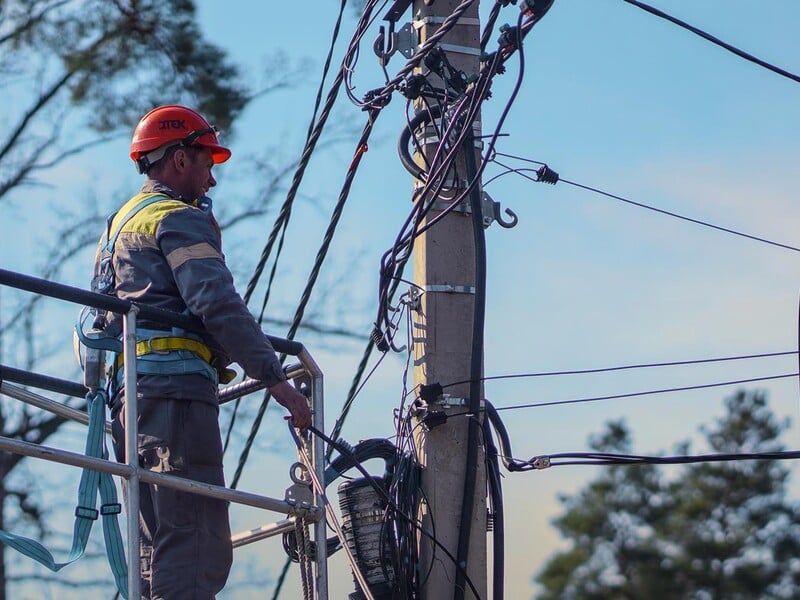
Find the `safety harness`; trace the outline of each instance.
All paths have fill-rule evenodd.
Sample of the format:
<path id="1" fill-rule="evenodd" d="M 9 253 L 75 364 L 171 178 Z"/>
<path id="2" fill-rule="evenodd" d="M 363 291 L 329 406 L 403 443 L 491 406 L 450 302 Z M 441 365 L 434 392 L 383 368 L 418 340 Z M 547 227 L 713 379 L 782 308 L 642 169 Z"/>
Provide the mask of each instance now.
<path id="1" fill-rule="evenodd" d="M 0 530 L 0 542 L 35 560 L 55 572 L 83 557 L 94 520 L 102 517 L 105 543 L 109 562 L 119 594 L 127 600 L 127 564 L 118 519 L 121 509 L 114 482 L 110 474 L 84 468 L 80 480 L 71 548 L 66 560 L 59 562 L 40 542 L 15 534 Z M 86 456 L 107 460 L 109 456 L 105 435 L 106 407 L 109 403 L 108 395 L 104 389 L 106 352 L 117 356 L 111 362 L 109 388 L 120 387 L 123 368 L 122 342 L 119 338 L 106 336 L 95 327 L 101 320 L 97 313 L 93 329 L 84 333 L 84 323 L 89 313 L 88 307 L 82 311 L 75 329 L 76 352 L 84 372 L 84 382 L 90 390 L 86 397 L 89 417 L 88 433 L 85 448 Z M 138 374 L 177 374 L 202 373 L 217 383 L 219 375 L 213 365 L 213 353 L 196 335 L 174 328 L 171 332 L 138 328 L 136 348 Z M 170 198 L 162 194 L 143 193 L 134 197 L 116 214 L 109 218 L 105 242 L 101 252 L 98 272 L 92 282 L 92 291 L 113 295 L 116 283 L 112 263 L 115 244 L 122 228 L 141 210 L 152 204 Z M 223 382 L 229 382 L 236 374 L 231 370 L 223 370 Z M 102 505 L 97 509 L 98 491 Z M 85 346 L 86 362 L 80 346 Z"/>
<path id="2" fill-rule="evenodd" d="M 174 327 L 170 332 L 141 328 L 137 328 L 137 373 L 155 375 L 202 374 L 215 383 L 229 383 L 236 375 L 234 370 L 215 367 L 213 354 L 199 336 Z M 109 218 L 105 242 L 100 255 L 100 264 L 98 272 L 92 283 L 93 290 L 101 293 L 114 294 L 116 279 L 113 267 L 113 259 L 115 244 L 124 226 L 143 209 L 159 201 L 172 200 L 169 196 L 158 193 L 140 193 L 125 204 L 119 212 Z M 123 375 L 122 342 L 113 338 L 113 343 L 106 348 L 117 354 L 116 360 L 112 363 L 113 375 L 111 379 L 119 388 Z M 78 326 L 81 343 L 88 345 L 97 342 L 82 337 L 82 326 Z"/>

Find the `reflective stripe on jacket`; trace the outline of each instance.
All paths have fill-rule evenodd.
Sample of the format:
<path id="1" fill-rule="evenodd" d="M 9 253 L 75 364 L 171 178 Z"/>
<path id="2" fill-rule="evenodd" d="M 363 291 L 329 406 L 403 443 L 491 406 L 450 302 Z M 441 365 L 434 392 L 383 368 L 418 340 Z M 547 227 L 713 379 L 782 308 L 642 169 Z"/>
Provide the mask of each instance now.
<path id="1" fill-rule="evenodd" d="M 123 225 L 115 244 L 112 263 L 115 275 L 115 295 L 120 298 L 176 312 L 197 315 L 206 329 L 200 336 L 213 354 L 215 366 L 219 369 L 233 361 L 239 363 L 250 377 L 264 381 L 269 387 L 285 379 L 280 363 L 269 341 L 235 289 L 232 275 L 224 262 L 219 229 L 212 215 L 181 199 L 169 187 L 149 179 L 140 192 L 124 205 L 110 223 L 111 232 L 136 203 L 153 194 L 164 195 L 165 199 L 144 207 Z M 150 329 L 170 330 L 167 325 L 140 319 L 139 326 Z M 120 317 L 115 314 L 109 326 L 112 333 L 121 331 Z M 103 247 L 101 239 L 96 266 L 96 275 Z"/>

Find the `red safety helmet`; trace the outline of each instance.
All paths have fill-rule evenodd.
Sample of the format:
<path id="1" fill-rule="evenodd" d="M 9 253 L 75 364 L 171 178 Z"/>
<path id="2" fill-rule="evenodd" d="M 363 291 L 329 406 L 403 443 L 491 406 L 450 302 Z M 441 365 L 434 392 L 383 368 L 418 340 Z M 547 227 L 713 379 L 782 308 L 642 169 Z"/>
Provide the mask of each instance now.
<path id="1" fill-rule="evenodd" d="M 130 157 L 135 162 L 140 173 L 145 173 L 153 163 L 162 158 L 168 148 L 177 145 L 187 146 L 194 145 L 211 148 L 214 163 L 224 163 L 231 155 L 231 150 L 219 144 L 216 127 L 212 126 L 197 112 L 187 107 L 178 105 L 166 105 L 155 108 L 142 117 L 134 131 L 130 149 Z"/>

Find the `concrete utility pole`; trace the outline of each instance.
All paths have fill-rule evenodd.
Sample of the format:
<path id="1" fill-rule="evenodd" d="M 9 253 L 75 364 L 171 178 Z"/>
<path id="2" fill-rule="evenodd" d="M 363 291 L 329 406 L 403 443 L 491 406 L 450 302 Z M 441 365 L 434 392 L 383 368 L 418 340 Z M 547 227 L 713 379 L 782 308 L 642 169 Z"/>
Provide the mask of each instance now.
<path id="1" fill-rule="evenodd" d="M 476 276 L 472 216 L 455 210 L 418 239 L 414 251 L 414 280 L 424 290 L 419 308 L 414 314 L 414 381 L 416 385 L 444 384 L 469 380 L 473 349 L 473 313 L 475 305 Z M 467 576 L 482 600 L 486 599 L 486 535 L 487 527 L 485 462 L 478 421 L 465 416 L 456 416 L 431 429 L 415 428 L 420 459 L 424 468 L 422 484 L 428 504 L 423 509 L 423 526 L 456 558 L 461 551 Z M 450 557 L 423 535 L 420 540 L 420 575 L 423 599 L 476 598 Z M 450 63 L 468 76 L 477 72 L 480 30 L 476 0 L 440 43 Z M 414 0 L 414 25 L 422 43 L 436 31 L 442 22 L 462 2 L 455 0 Z M 470 383 L 444 389 L 446 394 L 433 402 L 431 408 L 452 415 L 467 412 L 470 404 Z M 442 194 L 450 198 L 466 189 L 470 161 L 462 153 L 458 160 L 458 181 L 448 181 Z M 472 497 L 462 505 L 469 455 L 472 459 L 471 471 L 475 475 Z M 473 402 L 483 401 L 483 387 L 472 385 Z M 425 150 L 430 155 L 437 145 L 426 141 Z M 429 212 L 425 223 L 442 212 L 434 209 Z M 441 81 L 432 76 L 436 87 L 444 87 Z M 465 515 L 469 526 L 463 528 Z M 444 206 L 450 203 L 442 198 Z"/>

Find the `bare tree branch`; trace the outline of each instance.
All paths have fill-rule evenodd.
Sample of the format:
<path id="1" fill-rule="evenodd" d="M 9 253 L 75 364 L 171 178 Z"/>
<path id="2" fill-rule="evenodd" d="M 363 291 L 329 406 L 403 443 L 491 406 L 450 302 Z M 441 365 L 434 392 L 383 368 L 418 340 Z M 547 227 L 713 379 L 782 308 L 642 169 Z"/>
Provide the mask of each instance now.
<path id="1" fill-rule="evenodd" d="M 16 39 L 23 34 L 31 30 L 42 21 L 47 14 L 48 13 L 68 3 L 71 0 L 59 0 L 48 6 L 47 6 L 38 13 L 30 16 L 27 20 L 20 24 L 19 26 L 0 38 L 0 45 Z"/>

